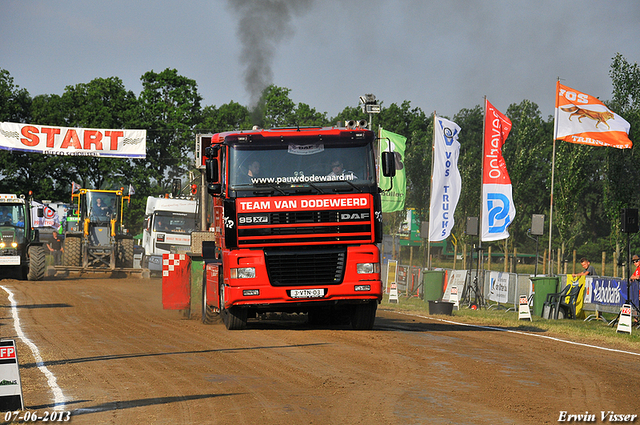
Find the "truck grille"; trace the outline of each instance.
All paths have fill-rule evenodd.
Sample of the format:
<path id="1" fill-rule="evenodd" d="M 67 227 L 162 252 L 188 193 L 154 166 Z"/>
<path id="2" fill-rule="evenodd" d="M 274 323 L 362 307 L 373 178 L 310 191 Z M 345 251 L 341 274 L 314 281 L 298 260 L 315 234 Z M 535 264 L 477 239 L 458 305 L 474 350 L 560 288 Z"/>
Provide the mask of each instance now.
<path id="1" fill-rule="evenodd" d="M 262 247 L 284 245 L 334 244 L 338 242 L 355 243 L 372 243 L 374 235 L 374 228 L 369 209 L 359 209 L 357 210 L 268 212 L 253 214 L 238 214 L 238 247 L 258 246 Z"/>
<path id="2" fill-rule="evenodd" d="M 336 285 L 341 283 L 343 279 L 346 261 L 346 247 L 340 248 L 308 250 L 285 250 L 269 249 L 265 250 L 265 256 L 266 266 L 270 281 L 273 286 L 300 286 L 323 285 Z"/>

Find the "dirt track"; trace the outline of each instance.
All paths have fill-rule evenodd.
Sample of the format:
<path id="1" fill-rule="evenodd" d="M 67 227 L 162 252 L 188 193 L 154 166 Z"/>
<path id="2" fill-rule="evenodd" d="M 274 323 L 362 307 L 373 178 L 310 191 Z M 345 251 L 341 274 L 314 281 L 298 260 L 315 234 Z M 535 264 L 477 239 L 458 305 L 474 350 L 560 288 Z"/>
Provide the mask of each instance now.
<path id="1" fill-rule="evenodd" d="M 595 414 L 600 424 L 600 411 L 640 415 L 637 390 L 640 379 L 640 357 L 522 335 L 457 325 L 380 310 L 373 331 L 353 331 L 346 328 L 308 328 L 303 321 L 270 320 L 251 323 L 247 331 L 227 331 L 222 324 L 204 325 L 196 318 L 186 319 L 178 312 L 161 310 L 161 279 L 78 277 L 40 282 L 0 281 L 0 285 L 14 293 L 23 332 L 39 348 L 46 367 L 55 375 L 73 424 L 117 423 L 218 424 L 387 424 L 536 424 L 557 422 L 561 411 L 571 414 Z M 17 339 L 25 405 L 28 410 L 53 411 L 53 396 L 28 347 Z M 4 338 L 16 338 L 8 294 L 0 288 L 0 335 Z"/>

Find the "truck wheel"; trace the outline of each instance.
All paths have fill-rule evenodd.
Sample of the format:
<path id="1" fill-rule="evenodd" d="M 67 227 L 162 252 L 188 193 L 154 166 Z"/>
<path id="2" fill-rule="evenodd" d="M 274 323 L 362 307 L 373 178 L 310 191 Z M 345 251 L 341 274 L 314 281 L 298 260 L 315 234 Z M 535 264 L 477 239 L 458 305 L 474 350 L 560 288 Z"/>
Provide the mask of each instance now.
<path id="1" fill-rule="evenodd" d="M 202 288 L 202 322 L 205 324 L 209 324 L 213 323 L 215 314 L 213 308 L 207 305 L 207 296 L 206 291 L 207 287 L 206 278 L 206 273 L 203 277 Z"/>
<path id="2" fill-rule="evenodd" d="M 369 302 L 365 304 L 359 304 L 354 307 L 352 311 L 351 324 L 352 322 L 352 328 L 358 330 L 371 330 L 374 324 L 377 307 L 377 303 L 375 300 Z"/>
<path id="3" fill-rule="evenodd" d="M 40 246 L 32 246 L 28 248 L 29 262 L 29 267 L 27 277 L 28 280 L 32 281 L 36 281 L 41 280 L 44 278 L 46 266 L 46 256 L 45 252 L 44 247 Z"/>
<path id="4" fill-rule="evenodd" d="M 241 330 L 246 328 L 247 318 L 247 309 L 237 307 L 237 306 L 226 308 L 224 305 L 224 285 L 220 285 L 220 314 L 223 320 L 223 322 L 228 330 Z"/>
<path id="5" fill-rule="evenodd" d="M 77 267 L 81 266 L 81 240 L 79 237 L 75 237 L 67 236 L 64 240 L 63 245 L 64 249 L 63 258 L 63 266 Z"/>

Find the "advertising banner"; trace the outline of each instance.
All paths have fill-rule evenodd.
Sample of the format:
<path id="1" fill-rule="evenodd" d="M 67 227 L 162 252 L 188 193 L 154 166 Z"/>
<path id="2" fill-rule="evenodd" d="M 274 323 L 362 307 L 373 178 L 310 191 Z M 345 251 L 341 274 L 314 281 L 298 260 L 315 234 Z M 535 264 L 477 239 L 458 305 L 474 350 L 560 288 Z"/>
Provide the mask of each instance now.
<path id="1" fill-rule="evenodd" d="M 563 85 L 557 82 L 556 93 L 556 115 L 555 139 L 578 144 L 584 144 L 594 146 L 608 146 L 623 149 L 632 147 L 632 143 L 628 136 L 630 129 L 630 124 L 620 116 L 609 109 L 601 101 L 594 97 Z"/>
<path id="2" fill-rule="evenodd" d="M 47 126 L 4 122 L 0 122 L 0 149 L 21 152 L 29 152 L 53 155 L 106 157 L 119 158 L 146 158 L 146 130 L 114 130 Z"/>
<path id="3" fill-rule="evenodd" d="M 632 281 L 629 290 L 630 300 L 627 299 L 627 281 L 619 278 L 594 278 L 590 280 L 587 278 L 586 285 L 587 287 L 585 292 L 584 303 L 598 304 L 604 306 L 614 306 L 618 307 L 630 301 L 638 306 L 639 285 L 637 281 Z"/>
<path id="4" fill-rule="evenodd" d="M 516 212 L 512 194 L 512 187 L 502 152 L 502 147 L 508 136 L 512 125 L 510 120 L 491 105 L 490 102 L 486 101 L 485 116 L 484 149 L 482 187 L 482 221 L 481 226 L 482 230 L 481 241 L 494 241 L 509 238 L 508 226 L 513 222 Z"/>
<path id="5" fill-rule="evenodd" d="M 382 176 L 382 170 L 380 170 L 379 182 L 379 186 L 383 191 L 381 194 L 381 199 L 382 213 L 391 212 L 403 210 L 405 205 L 406 187 L 406 171 L 404 167 L 404 162 L 406 143 L 406 137 L 381 129 L 380 130 L 380 152 L 387 151 L 393 152 L 395 159 L 396 175 L 392 178 Z"/>
<path id="6" fill-rule="evenodd" d="M 429 228 L 429 241 L 441 241 L 446 239 L 450 234 L 454 224 L 454 213 L 461 193 L 461 178 L 458 168 L 458 162 L 460 147 L 458 140 L 460 129 L 458 125 L 451 121 L 435 116 L 435 134 L 433 146 L 433 168 L 430 207 Z"/>
<path id="7" fill-rule="evenodd" d="M 502 303 L 507 303 L 509 294 L 509 273 L 490 271 L 490 289 L 488 299 L 495 302 Z"/>

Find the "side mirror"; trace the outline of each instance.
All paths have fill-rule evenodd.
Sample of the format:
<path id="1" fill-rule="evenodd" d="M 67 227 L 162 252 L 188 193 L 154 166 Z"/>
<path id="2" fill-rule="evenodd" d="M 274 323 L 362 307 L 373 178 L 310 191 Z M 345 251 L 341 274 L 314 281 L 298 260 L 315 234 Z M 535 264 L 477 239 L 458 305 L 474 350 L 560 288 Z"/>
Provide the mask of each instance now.
<path id="1" fill-rule="evenodd" d="M 388 177 L 394 177 L 396 173 L 394 152 L 384 151 L 382 154 L 382 168 L 383 176 Z"/>
<path id="2" fill-rule="evenodd" d="M 217 159 L 208 159 L 205 161 L 206 173 L 206 179 L 208 183 L 219 183 L 219 170 L 218 163 Z"/>
<path id="3" fill-rule="evenodd" d="M 37 216 L 40 218 L 44 217 L 44 209 L 42 207 L 38 207 L 37 210 Z"/>

